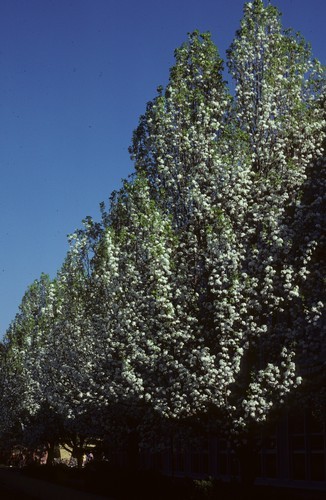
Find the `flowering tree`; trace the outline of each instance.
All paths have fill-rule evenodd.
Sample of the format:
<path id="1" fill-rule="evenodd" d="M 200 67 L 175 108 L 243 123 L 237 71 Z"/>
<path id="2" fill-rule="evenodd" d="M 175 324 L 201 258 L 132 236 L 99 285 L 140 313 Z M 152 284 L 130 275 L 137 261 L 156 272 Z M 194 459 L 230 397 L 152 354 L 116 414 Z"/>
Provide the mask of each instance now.
<path id="1" fill-rule="evenodd" d="M 91 290 L 90 285 L 91 267 L 90 258 L 92 251 L 91 246 L 94 242 L 92 236 L 97 230 L 97 226 L 89 219 L 85 219 L 85 229 L 76 232 L 70 238 L 70 247 L 63 265 L 53 285 L 53 297 L 48 313 L 51 319 L 45 340 L 39 352 L 39 371 L 36 375 L 44 398 L 48 406 L 52 407 L 61 422 L 61 432 L 60 441 L 65 444 L 70 444 L 80 466 L 88 438 L 94 438 L 95 432 L 92 417 L 92 403 L 88 398 L 91 375 L 93 367 L 91 353 Z"/>
<path id="2" fill-rule="evenodd" d="M 39 426 L 35 426 L 33 422 L 41 407 L 44 398 L 40 390 L 38 380 L 35 374 L 39 368 L 40 352 L 44 336 L 48 330 L 47 317 L 45 313 L 49 303 L 50 297 L 51 281 L 47 275 L 42 274 L 39 280 L 35 280 L 25 294 L 19 307 L 19 311 L 9 328 L 4 339 L 4 344 L 2 354 L 1 384 L 2 388 L 1 404 L 1 432 L 8 435 L 13 428 L 16 436 L 16 441 L 20 439 L 20 444 L 29 443 L 35 447 L 48 444 L 49 434 L 53 435 L 53 429 L 49 432 L 49 426 L 40 433 Z"/>
<path id="3" fill-rule="evenodd" d="M 108 225 L 97 248 L 93 263 L 93 274 L 94 304 L 93 326 L 96 337 L 93 347 L 93 354 L 96 370 L 93 379 L 96 384 L 91 391 L 101 403 L 108 424 L 112 427 L 112 423 L 119 415 L 119 425 L 130 437 L 129 444 L 139 438 L 140 425 L 145 426 L 151 412 L 151 398 L 154 393 L 156 399 L 160 397 L 159 388 L 169 389 L 167 381 L 162 382 L 162 377 L 166 379 L 166 369 L 157 362 L 160 358 L 160 352 L 174 331 L 175 312 L 172 305 L 171 264 L 171 256 L 175 240 L 169 218 L 165 218 L 150 196 L 150 186 L 144 177 L 140 174 L 130 182 L 125 182 L 123 188 L 113 196 L 109 213 L 105 217 Z M 177 380 L 177 371 L 173 374 Z"/>
<path id="4" fill-rule="evenodd" d="M 134 137 L 133 150 L 137 170 L 145 173 L 153 189 L 153 197 L 172 220 L 179 243 L 175 252 L 176 271 L 173 276 L 175 308 L 179 296 L 182 321 L 188 326 L 181 342 L 179 321 L 174 330 L 183 349 L 173 349 L 174 333 L 167 338 L 168 349 L 158 350 L 160 362 L 166 371 L 167 386 L 174 380 L 173 369 L 178 366 L 180 384 L 169 391 L 160 389 L 155 405 L 164 415 L 177 418 L 208 413 L 212 409 L 218 414 L 240 455 L 253 447 L 252 439 L 260 425 L 269 420 L 301 381 L 297 363 L 302 347 L 312 342 L 304 326 L 311 314 L 320 322 L 322 303 L 308 297 L 306 264 L 318 258 L 316 235 L 305 245 L 297 245 L 302 194 L 313 161 L 322 154 L 323 116 L 320 101 L 323 83 L 320 65 L 311 60 L 309 49 L 301 37 L 282 30 L 278 11 L 272 6 L 265 7 L 261 0 L 246 5 L 241 26 L 229 51 L 229 69 L 236 82 L 236 96 L 229 110 L 226 90 L 215 72 L 221 69 L 208 37 L 194 33 L 177 54 L 177 60 L 164 96 L 160 95 L 149 106 Z M 315 329 L 314 344 L 320 346 L 322 342 L 321 330 Z"/>
<path id="5" fill-rule="evenodd" d="M 322 70 L 318 62 L 312 61 L 309 48 L 301 37 L 281 29 L 278 11 L 270 5 L 265 8 L 262 1 L 258 0 L 245 6 L 244 19 L 229 52 L 229 68 L 236 81 L 236 97 L 232 119 L 242 133 L 242 148 L 248 152 L 248 157 L 242 161 L 246 177 L 247 189 L 242 197 L 237 217 L 241 225 L 236 232 L 244 249 L 237 253 L 241 258 L 237 280 L 243 291 L 238 298 L 237 310 L 245 313 L 245 317 L 239 319 L 246 322 L 244 329 L 237 327 L 244 335 L 242 342 L 249 359 L 245 364 L 252 374 L 241 404 L 244 413 L 237 421 L 243 426 L 242 418 L 255 421 L 265 420 L 269 412 L 289 392 L 296 387 L 294 356 L 300 353 L 303 325 L 300 321 L 305 306 L 300 297 L 303 292 L 305 280 L 298 280 L 298 276 L 305 277 L 305 264 L 312 259 L 307 248 L 295 246 L 297 238 L 301 238 L 302 228 L 297 223 L 294 228 L 294 213 L 302 203 L 302 193 L 307 177 L 311 177 L 312 162 L 322 155 L 323 121 L 323 111 L 320 105 L 320 96 L 323 90 Z M 253 350 L 255 354 L 253 365 L 251 359 Z M 322 339 L 319 334 L 317 344 Z"/>
<path id="6" fill-rule="evenodd" d="M 295 235 L 293 250 L 297 282 L 301 292 L 298 301 L 297 313 L 295 318 L 298 340 L 300 344 L 300 364 L 303 374 L 303 382 L 299 397 L 301 404 L 304 399 L 316 409 L 317 413 L 324 414 L 326 401 L 325 394 L 325 338 L 326 333 L 325 310 L 326 293 L 324 282 L 325 272 L 326 239 L 325 230 L 325 188 L 326 174 L 325 170 L 326 164 L 325 157 L 315 159 L 311 164 L 303 189 L 301 200 L 295 211 L 293 229 Z M 323 101 L 320 106 L 324 106 Z"/>
<path id="7" fill-rule="evenodd" d="M 208 292 L 208 276 L 205 264 L 207 245 L 207 230 L 215 219 L 214 208 L 219 177 L 223 172 L 220 148 L 224 141 L 226 114 L 230 99 L 222 78 L 222 62 L 209 34 L 190 33 L 188 42 L 176 51 L 176 63 L 171 71 L 169 84 L 164 94 L 159 88 L 159 95 L 148 105 L 147 110 L 134 134 L 131 152 L 136 164 L 136 171 L 148 179 L 151 195 L 164 214 L 170 218 L 175 238 L 174 248 L 171 256 L 172 272 L 169 284 L 171 319 L 168 330 L 164 329 L 164 322 L 160 326 L 165 347 L 157 345 L 157 364 L 165 373 L 162 386 L 156 378 L 156 388 L 148 388 L 152 404 L 165 416 L 188 415 L 197 408 L 205 409 L 205 402 L 198 397 L 200 385 L 206 386 L 205 377 L 210 375 L 204 370 L 200 373 L 195 369 L 197 357 L 204 358 L 206 352 L 203 344 L 204 318 L 208 312 L 204 306 Z"/>

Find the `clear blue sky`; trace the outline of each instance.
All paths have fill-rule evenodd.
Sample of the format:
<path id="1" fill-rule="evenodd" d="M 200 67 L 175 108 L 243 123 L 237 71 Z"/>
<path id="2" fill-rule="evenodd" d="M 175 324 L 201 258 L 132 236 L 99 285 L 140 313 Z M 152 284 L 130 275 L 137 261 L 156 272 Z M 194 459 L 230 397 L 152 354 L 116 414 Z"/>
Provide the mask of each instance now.
<path id="1" fill-rule="evenodd" d="M 54 277 L 62 263 L 68 247 L 66 236 L 77 228 L 87 214 L 99 219 L 99 203 L 108 199 L 110 194 L 133 169 L 128 153 L 132 132 L 145 108 L 146 102 L 154 97 L 158 85 L 167 83 L 169 69 L 173 63 L 173 51 L 187 38 L 187 33 L 196 29 L 210 31 L 223 58 L 242 17 L 243 0 L 0 0 L 0 224 L 0 339 L 17 312 L 20 301 L 28 286 L 44 272 Z M 325 32 L 326 0 L 274 0 L 283 13 L 283 25 L 300 31 L 311 44 L 316 57 L 325 63 Z"/>

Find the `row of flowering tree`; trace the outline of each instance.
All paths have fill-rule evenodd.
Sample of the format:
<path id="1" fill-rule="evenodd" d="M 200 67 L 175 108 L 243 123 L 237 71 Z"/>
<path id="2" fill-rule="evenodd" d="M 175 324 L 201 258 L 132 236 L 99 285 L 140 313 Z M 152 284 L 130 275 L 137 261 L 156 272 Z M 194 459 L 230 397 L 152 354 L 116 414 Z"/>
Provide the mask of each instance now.
<path id="1" fill-rule="evenodd" d="M 324 246 L 325 166 L 323 162 L 324 114 L 324 83 L 322 66 L 311 58 L 310 48 L 300 36 L 282 28 L 278 10 L 260 0 L 245 4 L 243 21 L 228 52 L 228 67 L 235 83 L 235 93 L 232 97 L 223 78 L 223 63 L 208 33 L 191 32 L 187 42 L 174 52 L 176 61 L 167 84 L 148 105 L 134 134 L 130 150 L 136 171 L 111 198 L 109 208 L 103 206 L 100 224 L 87 217 L 83 228 L 72 235 L 66 260 L 54 281 L 43 275 L 29 288 L 5 338 L 1 354 L 1 434 L 10 438 L 23 435 L 52 444 L 61 440 L 71 442 L 79 459 L 90 439 L 102 440 L 113 431 L 120 438 L 138 435 L 147 422 L 152 431 L 157 421 L 177 426 L 189 421 L 216 427 L 227 436 L 241 459 L 252 452 L 257 431 L 277 417 L 279 411 L 308 381 L 307 373 L 322 374 L 323 365 L 325 276 Z"/>

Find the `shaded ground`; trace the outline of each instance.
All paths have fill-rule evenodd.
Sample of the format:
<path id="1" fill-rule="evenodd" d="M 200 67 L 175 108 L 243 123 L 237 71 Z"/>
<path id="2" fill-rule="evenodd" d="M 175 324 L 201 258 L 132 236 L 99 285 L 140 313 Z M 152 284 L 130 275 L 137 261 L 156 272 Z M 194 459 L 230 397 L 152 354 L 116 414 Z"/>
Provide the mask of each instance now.
<path id="1" fill-rule="evenodd" d="M 91 466 L 80 470 L 63 466 L 47 467 L 48 466 L 28 467 L 22 469 L 0 468 L 0 496 L 1 500 L 111 500 L 217 500 L 325 500 L 326 484 L 324 491 L 274 487 L 258 485 L 246 492 L 238 483 L 225 483 L 213 480 L 201 481 L 194 481 L 190 479 L 165 477 L 155 472 L 135 472 L 112 467 L 107 463 L 96 463 Z"/>
<path id="2" fill-rule="evenodd" d="M 31 477 L 25 474 L 23 470 L 4 467 L 0 467 L 0 496 L 1 500 L 103 500 L 103 498 L 108 499 L 108 497 L 102 497 L 98 495 L 76 490 L 70 487 L 55 482 L 51 482 L 38 478 Z"/>
<path id="3" fill-rule="evenodd" d="M 0 498 L 3 500 L 36 500 L 35 497 L 34 497 L 27 495 L 20 491 L 16 491 L 16 492 L 12 489 L 8 489 L 0 485 Z"/>

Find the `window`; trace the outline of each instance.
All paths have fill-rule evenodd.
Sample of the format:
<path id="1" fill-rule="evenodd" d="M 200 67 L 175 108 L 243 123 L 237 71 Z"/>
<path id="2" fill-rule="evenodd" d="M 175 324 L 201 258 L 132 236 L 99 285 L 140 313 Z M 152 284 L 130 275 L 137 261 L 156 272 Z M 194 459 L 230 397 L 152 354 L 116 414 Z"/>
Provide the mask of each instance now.
<path id="1" fill-rule="evenodd" d="M 326 453 L 325 444 L 325 424 L 322 420 L 319 415 L 315 415 L 311 409 L 308 409 L 304 412 L 298 413 L 289 417 L 289 436 L 291 468 L 291 476 L 293 479 L 302 480 L 324 481 L 326 478 L 326 470 L 325 457 Z"/>

